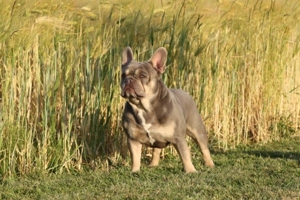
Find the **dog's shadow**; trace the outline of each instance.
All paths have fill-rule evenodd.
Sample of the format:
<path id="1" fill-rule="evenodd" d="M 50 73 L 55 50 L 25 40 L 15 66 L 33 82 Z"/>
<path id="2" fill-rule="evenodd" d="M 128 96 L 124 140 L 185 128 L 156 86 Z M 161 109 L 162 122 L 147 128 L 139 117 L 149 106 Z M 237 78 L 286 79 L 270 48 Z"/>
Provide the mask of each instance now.
<path id="1" fill-rule="evenodd" d="M 260 157 L 276 159 L 280 158 L 283 159 L 287 159 L 296 160 L 300 166 L 300 153 L 295 152 L 291 152 L 273 151 L 261 151 L 256 150 L 252 151 L 251 150 L 247 150 L 242 152 L 249 155 L 255 155 L 253 156 Z"/>
<path id="2" fill-rule="evenodd" d="M 296 160 L 300 166 L 300 153 L 298 152 L 287 152 L 275 150 L 274 151 L 270 150 L 252 150 L 246 149 L 248 150 L 235 150 L 226 152 L 216 151 L 212 151 L 212 154 L 219 155 L 217 154 L 240 155 L 248 155 L 258 157 L 268 158 L 275 159 L 285 159 Z"/>

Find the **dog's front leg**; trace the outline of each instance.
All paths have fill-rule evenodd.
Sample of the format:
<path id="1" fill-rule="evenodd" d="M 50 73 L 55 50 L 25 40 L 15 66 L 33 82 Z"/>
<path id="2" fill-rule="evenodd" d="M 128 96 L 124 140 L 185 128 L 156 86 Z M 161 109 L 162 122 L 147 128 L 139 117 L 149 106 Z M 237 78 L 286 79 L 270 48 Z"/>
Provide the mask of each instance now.
<path id="1" fill-rule="evenodd" d="M 131 157 L 132 167 L 131 171 L 134 172 L 136 172 L 140 170 L 141 161 L 141 157 L 142 145 L 141 143 L 135 140 L 128 138 L 128 146 L 130 153 Z"/>
<path id="2" fill-rule="evenodd" d="M 196 171 L 196 169 L 195 169 L 193 164 L 192 163 L 190 151 L 188 146 L 185 140 L 185 138 L 181 138 L 181 140 L 178 140 L 174 146 L 176 149 L 183 163 L 184 167 L 184 171 L 187 173 L 197 172 Z"/>

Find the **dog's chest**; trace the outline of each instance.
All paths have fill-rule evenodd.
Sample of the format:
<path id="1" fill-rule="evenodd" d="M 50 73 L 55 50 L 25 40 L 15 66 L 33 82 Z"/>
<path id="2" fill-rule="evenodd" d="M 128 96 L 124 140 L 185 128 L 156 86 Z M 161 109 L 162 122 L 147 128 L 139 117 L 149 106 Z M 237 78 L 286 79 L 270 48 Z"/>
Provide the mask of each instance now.
<path id="1" fill-rule="evenodd" d="M 154 144 L 155 141 L 166 141 L 174 135 L 175 130 L 175 126 L 176 126 L 175 122 L 169 122 L 165 124 L 161 124 L 157 123 L 152 124 L 151 122 L 147 122 L 144 115 L 145 115 L 145 112 L 143 110 L 139 110 L 137 113 L 137 115 L 140 121 L 140 123 L 148 134 L 149 140 L 151 144 Z"/>
<path id="2" fill-rule="evenodd" d="M 138 113 L 137 114 L 140 120 L 141 124 L 144 128 L 148 134 L 149 139 L 151 144 L 154 144 L 155 140 L 156 139 L 152 138 L 150 129 L 152 126 L 152 124 L 150 123 L 146 123 L 146 119 L 144 117 L 144 112 L 142 111 L 138 111 Z"/>

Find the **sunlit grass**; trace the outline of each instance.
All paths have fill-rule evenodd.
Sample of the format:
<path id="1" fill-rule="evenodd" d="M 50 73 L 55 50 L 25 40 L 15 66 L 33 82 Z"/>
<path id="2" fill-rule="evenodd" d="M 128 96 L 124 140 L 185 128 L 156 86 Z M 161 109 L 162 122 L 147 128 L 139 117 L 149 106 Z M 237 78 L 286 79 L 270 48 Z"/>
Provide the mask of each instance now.
<path id="1" fill-rule="evenodd" d="M 23 176 L 20 178 L 5 180 L 0 183 L 0 198 L 5 199 L 122 199 L 299 199 L 300 195 L 300 170 L 299 165 L 300 154 L 299 137 L 293 137 L 293 140 L 285 139 L 279 142 L 272 142 L 265 145 L 240 146 L 234 150 L 230 150 L 225 153 L 218 152 L 214 152 L 214 157 L 216 161 L 216 168 L 206 168 L 199 161 L 195 166 L 199 172 L 191 174 L 185 174 L 182 170 L 182 164 L 179 158 L 171 155 L 162 161 L 160 166 L 153 168 L 145 166 L 145 163 L 142 164 L 142 171 L 134 174 L 129 171 L 130 167 L 125 165 L 113 163 L 106 168 L 98 169 L 91 171 L 79 173 L 40 175 Z M 202 157 L 198 150 L 194 159 L 195 161 Z"/>

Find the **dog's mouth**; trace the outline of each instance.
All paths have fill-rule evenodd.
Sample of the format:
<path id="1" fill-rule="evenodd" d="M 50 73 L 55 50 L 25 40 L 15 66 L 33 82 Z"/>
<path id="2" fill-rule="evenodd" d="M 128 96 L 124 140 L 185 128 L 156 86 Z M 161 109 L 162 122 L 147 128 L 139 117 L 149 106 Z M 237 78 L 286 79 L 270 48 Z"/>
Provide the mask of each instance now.
<path id="1" fill-rule="evenodd" d="M 122 89 L 121 93 L 121 96 L 124 98 L 134 97 L 134 98 L 138 97 L 135 91 L 134 92 L 134 88 L 133 90 L 130 86 L 126 86 Z"/>
<path id="2" fill-rule="evenodd" d="M 127 83 L 129 84 L 124 84 L 124 86 L 122 86 L 121 95 L 124 98 L 129 98 L 127 99 L 134 98 L 141 98 L 145 96 L 145 93 L 143 89 L 142 85 L 135 84 L 131 83 Z"/>

